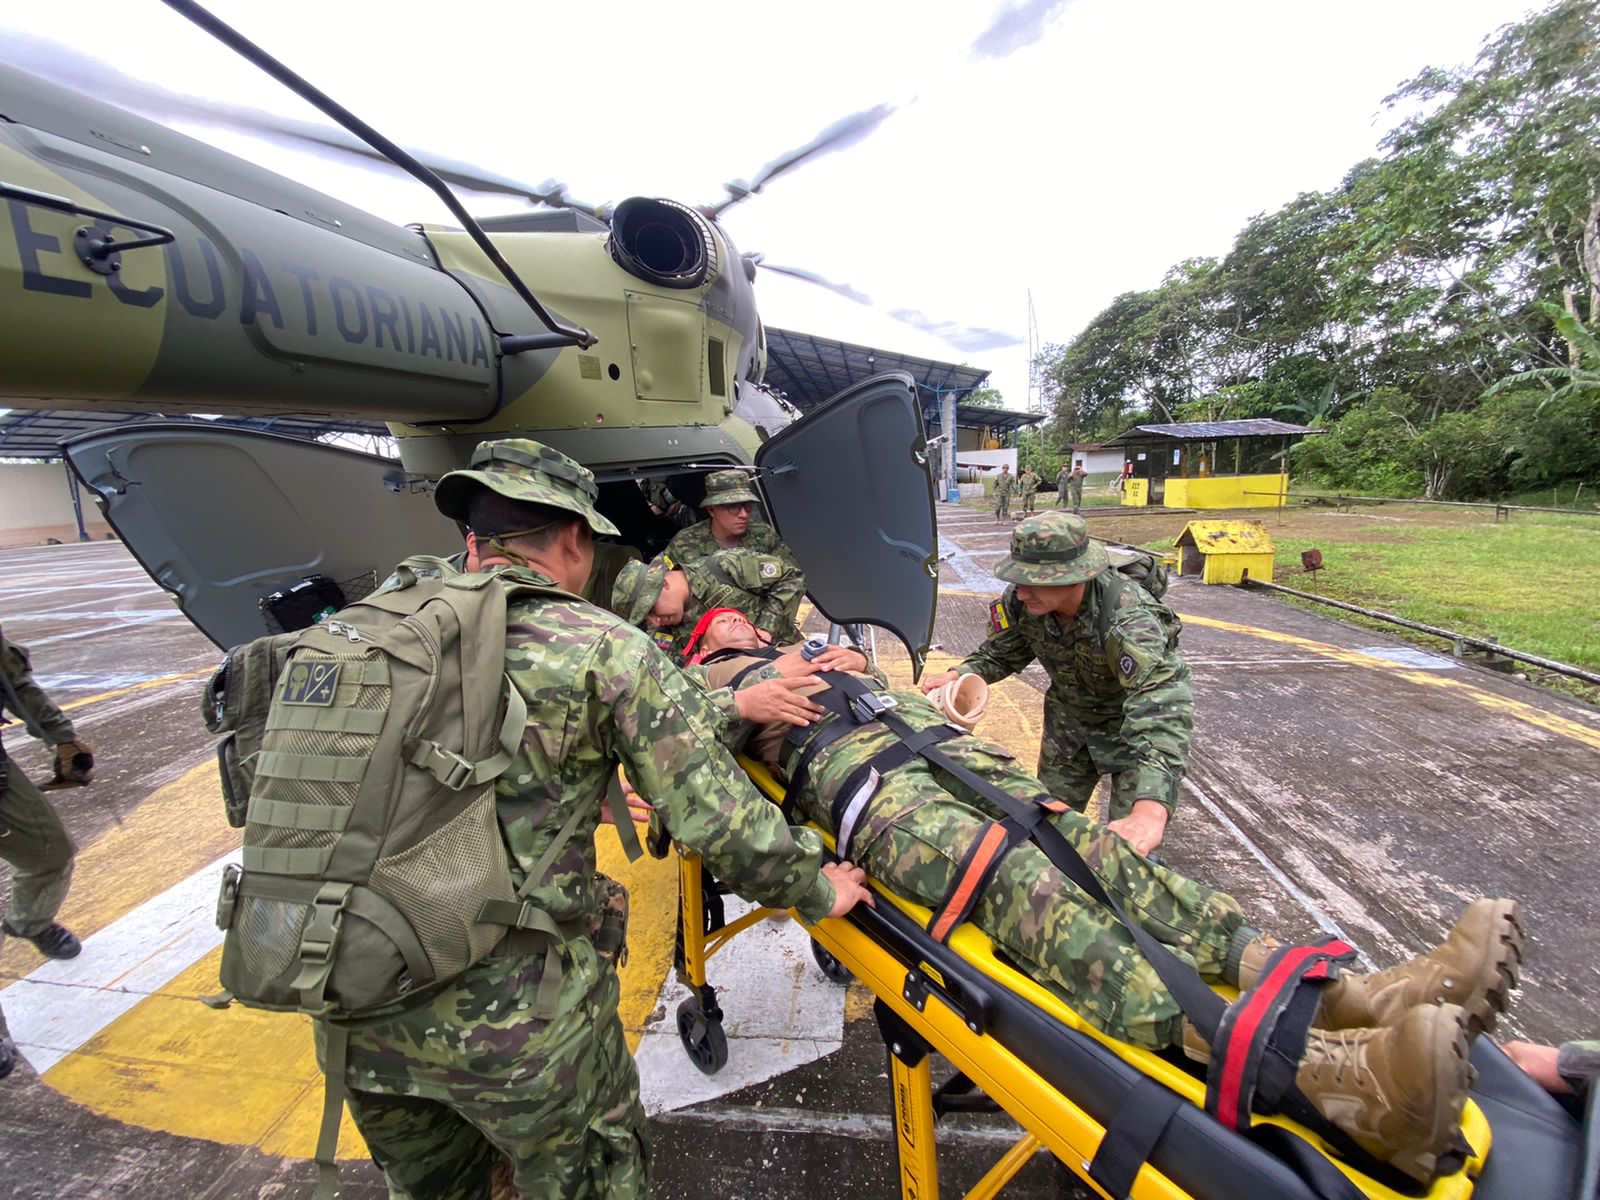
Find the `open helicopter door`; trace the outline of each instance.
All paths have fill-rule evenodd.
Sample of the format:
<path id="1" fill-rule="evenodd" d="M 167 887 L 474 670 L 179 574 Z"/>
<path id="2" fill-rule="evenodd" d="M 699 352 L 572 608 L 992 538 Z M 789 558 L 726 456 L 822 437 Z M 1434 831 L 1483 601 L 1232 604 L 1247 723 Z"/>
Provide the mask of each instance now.
<path id="1" fill-rule="evenodd" d="M 402 558 L 415 553 L 452 554 L 463 544 L 454 524 L 435 511 L 431 494 L 411 491 L 398 462 L 283 436 L 204 424 L 152 424 L 119 426 L 73 439 L 63 450 L 74 471 L 98 497 L 109 523 L 152 577 L 175 596 L 183 613 L 224 649 L 266 634 L 310 624 L 317 613 L 354 601 L 373 589 Z"/>
<path id="2" fill-rule="evenodd" d="M 777 529 L 806 571 L 808 593 L 820 611 L 836 624 L 867 623 L 881 626 L 898 636 L 912 654 L 914 672 L 919 675 L 932 637 L 937 590 L 937 539 L 933 489 L 919 400 L 911 376 L 893 371 L 844 390 L 802 420 L 774 435 L 756 454 L 760 486 Z"/>

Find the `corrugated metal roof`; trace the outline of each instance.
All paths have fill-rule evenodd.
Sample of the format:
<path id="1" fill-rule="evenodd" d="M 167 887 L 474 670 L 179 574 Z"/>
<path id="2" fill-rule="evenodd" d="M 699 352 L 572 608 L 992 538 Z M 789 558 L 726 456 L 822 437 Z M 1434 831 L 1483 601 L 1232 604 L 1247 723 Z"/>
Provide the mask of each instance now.
<path id="1" fill-rule="evenodd" d="M 1169 440 L 1214 440 L 1311 434 L 1319 431 L 1306 426 L 1270 419 L 1258 418 L 1212 422 L 1194 422 L 1139 425 L 1108 441 L 1106 446 L 1118 446 L 1141 442 Z"/>
<path id="2" fill-rule="evenodd" d="M 1195 545 L 1203 554 L 1222 553 L 1255 554 L 1274 552 L 1274 542 L 1263 522 L 1245 520 L 1189 521 L 1173 545 Z"/>
<path id="3" fill-rule="evenodd" d="M 930 359 L 769 326 L 765 329 L 769 361 L 764 382 L 782 393 L 803 412 L 810 411 L 844 388 L 886 371 L 899 370 L 909 373 L 924 393 L 940 394 L 951 391 L 963 394 L 982 385 L 989 375 L 988 370 Z"/>

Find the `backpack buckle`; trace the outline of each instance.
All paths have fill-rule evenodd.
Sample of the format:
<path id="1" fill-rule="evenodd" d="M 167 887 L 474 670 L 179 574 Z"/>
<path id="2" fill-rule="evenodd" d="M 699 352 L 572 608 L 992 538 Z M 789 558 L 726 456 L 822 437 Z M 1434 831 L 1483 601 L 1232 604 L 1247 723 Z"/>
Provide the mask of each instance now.
<path id="1" fill-rule="evenodd" d="M 474 764 L 454 752 L 442 751 L 442 755 L 453 761 L 447 772 L 439 776 L 441 784 L 453 791 L 460 791 L 469 784 L 474 771 Z"/>
<path id="2" fill-rule="evenodd" d="M 450 790 L 459 792 L 471 783 L 477 766 L 458 753 L 430 741 L 421 743 L 407 760 L 413 765 L 425 770 Z"/>

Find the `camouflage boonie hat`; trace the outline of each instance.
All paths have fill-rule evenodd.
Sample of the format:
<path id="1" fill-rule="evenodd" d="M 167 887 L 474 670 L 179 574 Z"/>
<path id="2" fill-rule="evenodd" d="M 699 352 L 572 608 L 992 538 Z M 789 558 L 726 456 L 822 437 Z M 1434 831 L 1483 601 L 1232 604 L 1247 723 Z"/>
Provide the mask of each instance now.
<path id="1" fill-rule="evenodd" d="M 502 439 L 480 442 L 473 453 L 470 469 L 452 471 L 441 477 L 434 495 L 435 505 L 444 516 L 466 524 L 468 502 L 475 486 L 481 485 L 509 499 L 550 506 L 581 515 L 596 534 L 619 535 L 619 529 L 596 510 L 597 487 L 592 472 L 567 456 L 532 439 Z"/>
<path id="2" fill-rule="evenodd" d="M 1001 580 L 1033 586 L 1062 586 L 1085 582 L 1106 570 L 1110 562 L 1104 544 L 1091 538 L 1084 519 L 1076 515 L 1054 512 L 1027 517 L 1012 532 L 1009 555 L 996 566 L 994 573 Z"/>
<path id="3" fill-rule="evenodd" d="M 631 624 L 642 627 L 647 617 L 661 593 L 668 571 L 672 569 L 666 560 L 659 558 L 648 564 L 631 560 L 621 568 L 614 583 L 611 598 L 611 609 Z"/>
<path id="4" fill-rule="evenodd" d="M 751 488 L 747 472 L 729 470 L 713 472 L 705 477 L 705 496 L 700 505 L 701 508 L 746 502 L 759 503 L 759 498 Z"/>

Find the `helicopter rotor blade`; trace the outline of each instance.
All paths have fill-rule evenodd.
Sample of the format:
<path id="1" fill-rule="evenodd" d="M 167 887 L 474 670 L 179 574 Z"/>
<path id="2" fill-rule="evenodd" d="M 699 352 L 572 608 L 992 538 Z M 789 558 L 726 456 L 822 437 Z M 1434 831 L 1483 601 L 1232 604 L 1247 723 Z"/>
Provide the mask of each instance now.
<path id="1" fill-rule="evenodd" d="M 709 216 L 716 217 L 738 202 L 760 192 L 772 180 L 814 158 L 856 144 L 872 133 L 898 109 L 895 105 L 883 103 L 848 115 L 832 123 L 807 143 L 784 154 L 768 163 L 758 171 L 753 181 L 733 181 L 724 185 L 727 198 L 704 209 Z"/>
<path id="2" fill-rule="evenodd" d="M 8 48 L 15 60 L 26 69 L 63 84 L 154 117 L 175 118 L 221 128 L 236 129 L 294 148 L 310 148 L 376 163 L 393 170 L 393 165 L 374 149 L 341 128 L 283 116 L 253 108 L 197 99 L 135 78 L 63 44 L 25 34 L 15 34 Z M 572 196 L 561 181 L 547 180 L 536 187 L 467 163 L 427 153 L 413 155 L 450 184 L 478 192 L 510 196 L 551 207 L 575 209 L 608 220 L 612 205 L 590 205 Z"/>
<path id="3" fill-rule="evenodd" d="M 932 335 L 962 350 L 976 352 L 1003 349 L 1021 344 L 1021 339 L 1010 332 L 934 319 L 913 308 L 884 309 L 892 319 Z M 878 307 L 871 297 L 848 284 L 840 283 L 805 269 L 768 263 L 758 254 L 746 256 L 762 270 L 798 279 L 824 288 L 865 307 Z"/>

